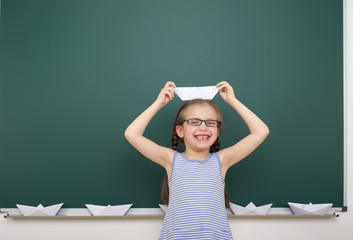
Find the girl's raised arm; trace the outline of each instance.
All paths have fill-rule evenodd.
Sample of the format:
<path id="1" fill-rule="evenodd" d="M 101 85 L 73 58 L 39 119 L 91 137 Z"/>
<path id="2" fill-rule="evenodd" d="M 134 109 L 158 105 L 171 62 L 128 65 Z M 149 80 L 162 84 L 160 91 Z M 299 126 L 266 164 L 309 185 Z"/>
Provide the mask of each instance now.
<path id="1" fill-rule="evenodd" d="M 173 87 L 176 87 L 174 82 L 167 82 L 163 89 L 160 92 L 156 101 L 134 120 L 128 127 L 125 131 L 125 136 L 129 143 L 135 147 L 139 152 L 149 159 L 161 165 L 166 169 L 168 174 L 171 169 L 173 155 L 174 151 L 169 148 L 163 147 L 157 144 L 143 136 L 145 130 L 151 120 L 157 112 L 167 104 L 174 98 L 174 94 Z"/>
<path id="2" fill-rule="evenodd" d="M 219 93 L 225 102 L 227 102 L 241 117 L 247 125 L 250 131 L 250 134 L 232 146 L 219 151 L 219 155 L 221 159 L 222 163 L 222 173 L 224 179 L 227 169 L 233 165 L 243 159 L 256 149 L 265 139 L 269 133 L 269 129 L 266 124 L 251 111 L 238 100 L 235 98 L 233 89 L 227 82 L 223 81 L 215 85 L 220 89 Z"/>

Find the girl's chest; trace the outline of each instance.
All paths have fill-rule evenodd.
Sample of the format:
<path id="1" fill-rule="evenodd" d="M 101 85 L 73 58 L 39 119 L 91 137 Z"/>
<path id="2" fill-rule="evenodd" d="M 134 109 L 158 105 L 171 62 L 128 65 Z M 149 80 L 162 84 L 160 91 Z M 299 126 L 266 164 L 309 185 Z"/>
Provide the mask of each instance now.
<path id="1" fill-rule="evenodd" d="M 221 177 L 221 173 L 219 165 L 215 164 L 212 164 L 212 162 L 202 163 L 204 162 L 189 162 L 175 166 L 175 168 L 173 172 L 173 177 L 181 181 L 189 181 L 199 183 L 201 184 L 206 183 L 211 183 L 215 182 L 217 183 L 220 181 Z"/>

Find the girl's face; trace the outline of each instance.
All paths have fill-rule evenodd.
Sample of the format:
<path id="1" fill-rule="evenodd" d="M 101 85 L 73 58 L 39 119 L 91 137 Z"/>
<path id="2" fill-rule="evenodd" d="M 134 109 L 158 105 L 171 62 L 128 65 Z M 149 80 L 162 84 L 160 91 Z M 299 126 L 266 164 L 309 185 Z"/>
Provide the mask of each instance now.
<path id="1" fill-rule="evenodd" d="M 176 126 L 176 131 L 179 137 L 184 140 L 184 142 L 186 149 L 196 151 L 209 151 L 210 148 L 216 140 L 218 136 L 219 132 L 219 127 L 214 127 L 206 126 L 205 122 L 202 122 L 200 126 L 196 126 L 188 125 L 186 121 L 181 125 Z M 185 112 L 184 120 L 186 119 L 197 118 L 203 120 L 218 120 L 216 111 L 210 106 L 206 104 L 199 104 L 190 106 Z"/>

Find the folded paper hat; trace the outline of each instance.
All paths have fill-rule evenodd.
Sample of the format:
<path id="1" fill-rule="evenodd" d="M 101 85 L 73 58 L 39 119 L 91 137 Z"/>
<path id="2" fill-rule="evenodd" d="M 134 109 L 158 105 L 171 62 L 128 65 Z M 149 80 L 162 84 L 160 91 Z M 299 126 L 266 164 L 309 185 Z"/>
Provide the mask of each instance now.
<path id="1" fill-rule="evenodd" d="M 62 207 L 63 203 L 62 203 L 54 205 L 45 207 L 44 207 L 40 204 L 36 207 L 23 205 L 17 204 L 16 205 L 19 209 L 21 213 L 25 216 L 55 216 L 61 207 Z"/>
<path id="2" fill-rule="evenodd" d="M 230 203 L 230 207 L 234 215 L 266 215 L 271 207 L 273 203 L 257 207 L 251 202 L 245 207 L 243 207 L 239 205 L 233 204 L 235 203 Z"/>
<path id="3" fill-rule="evenodd" d="M 166 213 L 168 208 L 168 206 L 164 204 L 159 204 L 160 208 Z"/>
<path id="4" fill-rule="evenodd" d="M 308 204 L 294 203 L 288 202 L 288 204 L 295 215 L 323 215 L 327 213 L 331 208 L 333 204 L 332 203 L 324 204 L 314 204 L 310 203 Z"/>
<path id="5" fill-rule="evenodd" d="M 179 87 L 173 88 L 173 89 L 175 93 L 181 100 L 186 101 L 194 99 L 204 99 L 209 100 L 213 99 L 216 94 L 218 93 L 219 89 L 215 86 L 206 86 L 204 87 Z"/>
<path id="6" fill-rule="evenodd" d="M 129 204 L 112 206 L 110 205 L 106 206 L 87 204 L 85 204 L 86 206 L 89 210 L 94 216 L 123 216 L 130 208 L 133 204 Z"/>

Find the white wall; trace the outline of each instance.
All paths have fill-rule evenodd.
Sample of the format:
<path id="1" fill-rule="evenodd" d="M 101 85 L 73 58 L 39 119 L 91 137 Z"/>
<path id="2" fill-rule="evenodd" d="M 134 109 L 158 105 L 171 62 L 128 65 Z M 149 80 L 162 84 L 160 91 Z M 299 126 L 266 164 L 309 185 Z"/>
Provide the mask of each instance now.
<path id="1" fill-rule="evenodd" d="M 348 204 L 348 212 L 340 214 L 339 218 L 312 219 L 270 218 L 258 219 L 254 218 L 242 219 L 231 219 L 230 223 L 235 240 L 317 240 L 349 240 L 353 239 L 353 148 L 353 56 L 353 0 L 346 0 L 347 26 L 347 66 L 352 66 L 347 71 L 347 96 L 348 102 L 347 111 L 347 120 L 348 124 L 347 131 L 348 165 L 347 169 L 348 181 L 348 190 L 347 194 Z M 83 219 L 79 220 L 62 219 L 52 220 L 28 220 L 4 219 L 2 214 L 0 214 L 0 240 L 24 239 L 47 240 L 76 239 L 81 238 L 85 240 L 102 239 L 102 240 L 119 239 L 127 240 L 131 239 L 154 240 L 158 238 L 163 219 L 159 218 L 148 219 L 102 220 Z"/>

